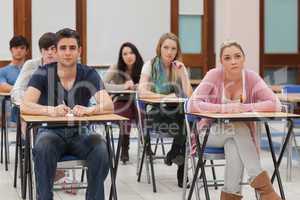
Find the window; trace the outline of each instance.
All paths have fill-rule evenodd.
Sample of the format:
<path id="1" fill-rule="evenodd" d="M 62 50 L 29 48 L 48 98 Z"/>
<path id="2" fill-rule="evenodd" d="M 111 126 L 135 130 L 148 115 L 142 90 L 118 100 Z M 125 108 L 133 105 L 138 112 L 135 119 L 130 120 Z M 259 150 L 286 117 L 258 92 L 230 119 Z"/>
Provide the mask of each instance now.
<path id="1" fill-rule="evenodd" d="M 260 38 L 261 36 L 260 45 L 260 72 L 267 82 L 273 84 L 300 83 L 299 75 L 300 59 L 300 47 L 299 43 L 300 39 L 299 28 L 299 4 L 298 0 L 287 0 L 283 1 L 279 0 L 262 0 L 260 3 Z M 279 77 L 278 74 L 282 74 Z"/>

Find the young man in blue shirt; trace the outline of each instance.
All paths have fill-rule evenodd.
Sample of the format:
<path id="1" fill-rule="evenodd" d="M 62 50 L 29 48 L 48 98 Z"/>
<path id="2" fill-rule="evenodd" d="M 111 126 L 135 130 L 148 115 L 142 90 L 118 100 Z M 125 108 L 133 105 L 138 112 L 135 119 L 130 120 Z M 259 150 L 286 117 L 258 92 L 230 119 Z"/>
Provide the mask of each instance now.
<path id="1" fill-rule="evenodd" d="M 104 85 L 99 75 L 93 68 L 77 63 L 81 53 L 79 34 L 75 31 L 71 29 L 62 29 L 56 33 L 57 39 L 56 48 L 57 46 L 57 63 L 52 63 L 37 70 L 29 81 L 28 88 L 25 93 L 23 101 L 20 108 L 23 114 L 40 115 L 53 116 L 51 117 L 65 116 L 71 112 L 76 116 L 82 116 L 109 113 L 113 113 L 113 106 L 112 99 L 104 89 Z M 87 200 L 104 200 L 104 181 L 108 173 L 109 166 L 108 161 L 108 155 L 105 143 L 100 134 L 92 134 L 88 128 L 84 126 L 63 126 L 59 125 L 55 127 L 39 128 L 33 151 L 33 157 L 35 165 L 35 169 L 37 185 L 37 200 L 53 200 L 53 193 L 52 189 L 57 163 L 63 155 L 68 154 L 74 155 L 82 159 L 87 161 L 88 171 L 88 186 L 86 196 Z M 97 101 L 96 105 L 88 107 L 89 101 L 93 97 Z"/>
<path id="2" fill-rule="evenodd" d="M 25 37 L 21 36 L 14 36 L 10 41 L 9 46 L 10 44 L 10 49 L 12 57 L 11 63 L 4 67 L 0 69 L 0 92 L 7 93 L 9 93 L 11 90 L 20 72 L 21 68 L 24 63 L 26 59 L 26 56 L 28 52 L 29 48 L 29 44 Z"/>

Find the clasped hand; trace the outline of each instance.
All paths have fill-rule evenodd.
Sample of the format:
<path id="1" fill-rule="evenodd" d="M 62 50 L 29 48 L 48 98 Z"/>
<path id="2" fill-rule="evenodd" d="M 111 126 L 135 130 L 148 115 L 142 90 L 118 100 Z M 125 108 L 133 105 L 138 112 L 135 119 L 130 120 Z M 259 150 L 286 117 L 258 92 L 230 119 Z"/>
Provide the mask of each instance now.
<path id="1" fill-rule="evenodd" d="M 67 114 L 72 114 L 79 117 L 87 115 L 91 115 L 93 111 L 93 108 L 91 107 L 87 107 L 79 105 L 74 106 L 73 109 L 72 109 L 66 105 L 62 104 L 57 106 L 56 106 L 51 109 L 50 114 L 50 116 L 55 117 L 60 117 L 69 115 Z"/>
<path id="2" fill-rule="evenodd" d="M 223 113 L 240 113 L 244 112 L 244 107 L 242 103 L 229 103 L 225 104 L 222 104 L 221 111 Z"/>

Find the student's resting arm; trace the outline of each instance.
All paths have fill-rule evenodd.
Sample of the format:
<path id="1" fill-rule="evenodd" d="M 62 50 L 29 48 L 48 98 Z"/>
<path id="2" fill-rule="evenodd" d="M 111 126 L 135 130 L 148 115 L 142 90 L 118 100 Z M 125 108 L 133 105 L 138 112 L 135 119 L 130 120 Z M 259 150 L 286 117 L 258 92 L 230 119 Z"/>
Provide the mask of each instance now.
<path id="1" fill-rule="evenodd" d="M 12 87 L 12 85 L 8 84 L 7 81 L 6 74 L 7 76 L 6 71 L 6 67 L 5 67 L 1 69 L 0 70 L 0 92 L 7 93 L 9 93 L 11 91 Z"/>
<path id="2" fill-rule="evenodd" d="M 20 106 L 20 110 L 22 114 L 36 115 L 53 116 L 51 117 L 60 116 L 65 116 L 70 110 L 71 109 L 64 105 L 52 106 L 47 106 L 38 104 L 39 99 L 41 94 L 41 92 L 45 86 L 48 82 L 48 81 L 45 75 L 45 71 L 40 69 L 38 69 L 32 77 L 29 83 L 29 85 L 25 93 L 24 98 Z"/>
<path id="3" fill-rule="evenodd" d="M 216 83 L 218 78 L 220 78 L 218 74 L 216 74 L 216 69 L 209 71 L 194 92 L 188 102 L 188 112 L 204 112 L 221 113 L 225 113 L 232 110 L 236 110 L 237 105 L 242 112 L 269 111 L 269 112 L 274 111 L 279 111 L 281 106 L 280 102 L 276 96 L 271 90 L 259 76 L 255 74 L 253 78 L 254 78 L 255 84 L 254 88 L 252 88 L 252 94 L 257 101 L 253 103 L 242 104 L 240 105 L 236 103 L 228 104 L 220 104 L 212 103 L 211 99 L 216 98 L 212 93 L 213 90 L 218 90 L 214 87 L 217 87 L 215 83 Z"/>
<path id="4" fill-rule="evenodd" d="M 105 89 L 104 84 L 96 71 L 92 71 L 87 78 L 89 83 L 91 83 L 96 90 L 96 91 L 92 92 L 95 94 L 91 94 L 95 97 L 97 104 L 93 106 L 89 107 L 82 106 L 80 105 L 75 105 L 73 109 L 73 114 L 76 116 L 92 115 L 113 113 L 113 103 L 111 97 L 110 97 Z"/>

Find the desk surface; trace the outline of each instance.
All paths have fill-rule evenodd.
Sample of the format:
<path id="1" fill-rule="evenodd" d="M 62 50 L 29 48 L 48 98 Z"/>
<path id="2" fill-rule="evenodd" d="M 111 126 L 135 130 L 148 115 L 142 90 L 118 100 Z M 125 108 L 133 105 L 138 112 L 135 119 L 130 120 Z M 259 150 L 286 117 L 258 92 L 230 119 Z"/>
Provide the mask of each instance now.
<path id="1" fill-rule="evenodd" d="M 10 93 L 6 93 L 0 92 L 0 96 L 10 96 Z"/>
<path id="2" fill-rule="evenodd" d="M 276 94 L 278 98 L 282 101 L 293 103 L 299 103 L 300 101 L 300 93 L 293 93 L 285 94 L 279 93 L 281 94 Z"/>
<path id="3" fill-rule="evenodd" d="M 31 122 L 42 123 L 47 123 L 51 122 L 55 123 L 74 122 L 83 122 L 90 121 L 88 122 L 111 121 L 121 121 L 128 120 L 128 118 L 123 117 L 119 115 L 113 114 L 102 114 L 104 115 L 99 115 L 80 117 L 57 117 L 41 116 L 25 115 L 21 115 L 22 120 L 23 120 L 26 122 L 33 123 Z"/>
<path id="4" fill-rule="evenodd" d="M 111 94 L 135 94 L 138 92 L 135 90 L 108 90 L 108 93 Z"/>
<path id="5" fill-rule="evenodd" d="M 148 103 L 184 103 L 186 99 L 184 98 L 167 97 L 157 97 L 155 98 L 140 98 L 140 100 L 145 102 Z"/>
<path id="6" fill-rule="evenodd" d="M 269 118 L 275 119 L 275 118 L 279 119 L 288 118 L 300 118 L 300 115 L 290 113 L 280 112 L 246 112 L 244 113 L 237 113 L 233 114 L 227 113 L 229 114 L 213 113 L 186 113 L 189 114 L 205 118 L 218 119 L 233 119 L 231 120 L 238 119 L 245 119 L 243 120 L 250 119 Z"/>
<path id="7" fill-rule="evenodd" d="M 202 79 L 191 79 L 190 82 L 192 86 L 198 86 L 200 84 L 201 80 Z"/>

